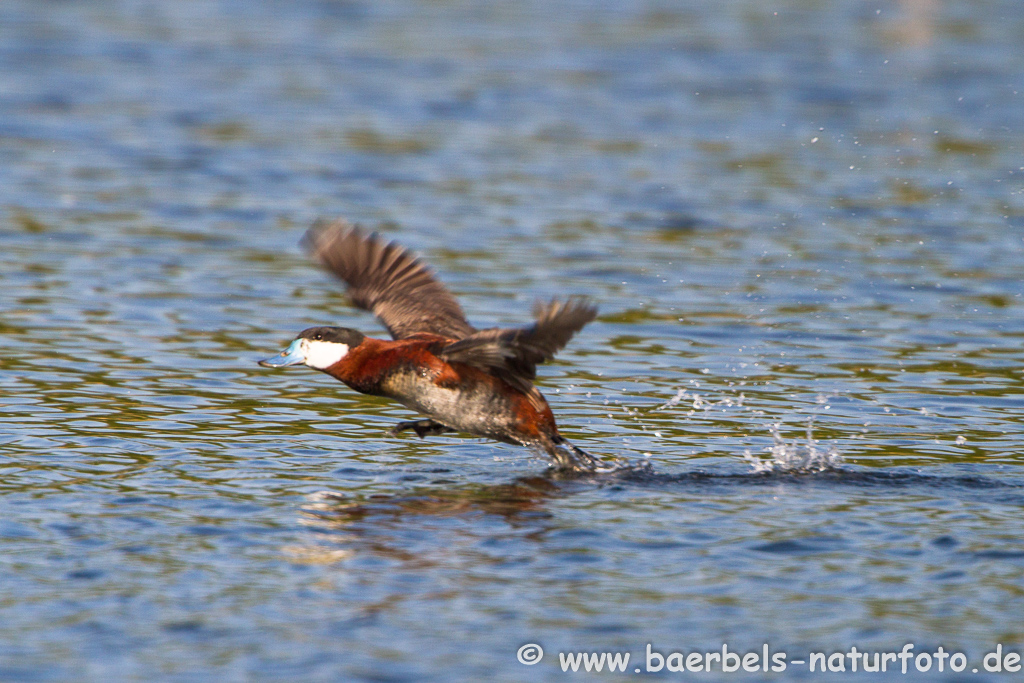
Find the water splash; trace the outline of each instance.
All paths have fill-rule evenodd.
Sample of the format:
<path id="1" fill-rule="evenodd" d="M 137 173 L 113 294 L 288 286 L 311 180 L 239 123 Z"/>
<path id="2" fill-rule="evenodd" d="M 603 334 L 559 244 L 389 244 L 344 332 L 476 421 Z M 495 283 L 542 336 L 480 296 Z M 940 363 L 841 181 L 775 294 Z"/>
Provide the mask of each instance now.
<path id="1" fill-rule="evenodd" d="M 652 409 L 656 411 L 664 410 L 678 405 L 687 395 L 687 390 L 684 388 L 679 388 L 674 396 L 666 402 Z"/>
<path id="2" fill-rule="evenodd" d="M 693 415 L 698 409 L 707 412 L 716 407 L 744 407 L 745 396 L 741 393 L 735 398 L 728 396 L 720 400 L 714 401 L 706 399 L 696 392 L 690 392 L 685 388 L 680 388 L 674 396 L 664 403 L 652 408 L 650 412 L 662 411 L 676 406 L 686 399 L 691 399 L 693 410 L 689 411 L 687 415 Z M 697 383 L 693 384 L 697 387 L 701 386 Z"/>
<path id="3" fill-rule="evenodd" d="M 766 458 L 754 455 L 749 449 L 744 452 L 744 459 L 750 462 L 755 472 L 773 472 L 796 473 L 819 472 L 837 469 L 845 460 L 835 447 L 826 448 L 813 438 L 813 419 L 809 419 L 806 432 L 806 441 L 802 443 L 796 440 L 788 443 L 781 434 L 779 422 L 768 427 L 775 444 L 765 449 L 770 456 Z"/>

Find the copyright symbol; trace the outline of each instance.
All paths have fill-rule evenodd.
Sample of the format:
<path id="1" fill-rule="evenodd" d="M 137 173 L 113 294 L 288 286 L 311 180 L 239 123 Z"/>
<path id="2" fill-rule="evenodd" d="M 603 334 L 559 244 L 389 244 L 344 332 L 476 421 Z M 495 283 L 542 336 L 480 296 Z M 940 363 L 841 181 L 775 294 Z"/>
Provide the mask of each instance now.
<path id="1" fill-rule="evenodd" d="M 525 665 L 534 665 L 541 661 L 544 655 L 542 647 L 539 644 L 529 643 L 520 647 L 517 653 L 517 658 L 519 662 Z"/>

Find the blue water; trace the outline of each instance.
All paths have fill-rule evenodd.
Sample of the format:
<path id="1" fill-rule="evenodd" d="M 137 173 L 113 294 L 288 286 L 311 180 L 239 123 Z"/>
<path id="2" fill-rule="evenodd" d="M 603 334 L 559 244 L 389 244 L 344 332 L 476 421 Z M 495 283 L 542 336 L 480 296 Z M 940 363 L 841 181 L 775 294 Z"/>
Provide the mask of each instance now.
<path id="1" fill-rule="evenodd" d="M 634 3 L 314 2 L 2 2 L 0 17 L 0 680 L 565 680 L 558 653 L 630 653 L 629 678 L 651 652 L 786 652 L 786 671 L 689 674 L 711 680 L 845 679 L 794 662 L 815 652 L 963 652 L 965 671 L 917 674 L 925 680 L 983 679 L 986 652 L 1023 653 L 1024 355 L 1024 4 L 994 1 Z M 590 453 L 649 464 L 652 469 L 578 478 L 557 477 L 529 450 L 462 437 L 391 437 L 387 429 L 411 413 L 301 367 L 273 372 L 256 366 L 310 324 L 338 324 L 384 335 L 297 246 L 304 229 L 317 217 L 346 216 L 423 254 L 479 327 L 526 324 L 534 299 L 588 293 L 602 312 L 539 377 L 564 433 Z M 535 666 L 516 660 L 528 643 L 546 652 Z"/>

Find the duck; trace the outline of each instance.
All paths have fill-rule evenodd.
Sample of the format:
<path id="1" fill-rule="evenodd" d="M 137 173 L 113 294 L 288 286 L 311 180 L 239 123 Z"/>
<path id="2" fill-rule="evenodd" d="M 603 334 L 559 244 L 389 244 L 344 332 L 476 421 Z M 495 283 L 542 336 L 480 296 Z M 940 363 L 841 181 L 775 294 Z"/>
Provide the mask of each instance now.
<path id="1" fill-rule="evenodd" d="M 563 471 L 597 471 L 601 461 L 563 438 L 547 400 L 534 384 L 537 365 L 550 360 L 586 325 L 597 317 L 597 308 L 587 296 L 573 296 L 534 305 L 534 323 L 523 327 L 478 329 L 469 324 L 458 301 L 423 262 L 404 247 L 342 219 L 330 221 L 322 219 L 313 224 L 301 242 L 316 260 L 345 284 L 351 304 L 374 314 L 389 332 L 391 340 L 371 337 L 349 327 L 317 326 L 302 330 L 280 354 L 258 362 L 262 367 L 275 368 L 303 365 L 330 375 L 357 392 L 391 399 L 420 415 L 421 419 L 398 422 L 391 431 L 394 436 L 410 430 L 421 438 L 456 432 L 535 449 L 549 456 L 552 468 Z"/>

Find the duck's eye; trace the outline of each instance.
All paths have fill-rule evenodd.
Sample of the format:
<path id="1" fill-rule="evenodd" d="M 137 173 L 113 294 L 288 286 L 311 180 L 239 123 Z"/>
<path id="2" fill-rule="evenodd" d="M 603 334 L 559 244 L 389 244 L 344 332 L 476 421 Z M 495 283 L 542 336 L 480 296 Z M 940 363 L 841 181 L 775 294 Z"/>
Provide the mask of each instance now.
<path id="1" fill-rule="evenodd" d="M 314 336 L 314 340 L 318 341 L 322 341 L 323 337 L 322 333 L 316 333 Z"/>

